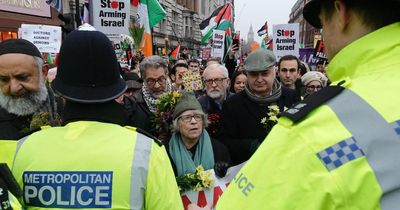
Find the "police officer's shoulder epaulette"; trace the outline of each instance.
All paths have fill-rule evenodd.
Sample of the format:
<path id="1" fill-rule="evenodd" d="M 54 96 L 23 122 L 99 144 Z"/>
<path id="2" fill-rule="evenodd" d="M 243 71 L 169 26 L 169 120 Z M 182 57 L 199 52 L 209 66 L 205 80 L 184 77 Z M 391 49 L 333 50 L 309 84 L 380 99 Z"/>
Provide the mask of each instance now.
<path id="1" fill-rule="evenodd" d="M 136 130 L 137 132 L 142 134 L 151 139 L 160 146 L 161 146 L 165 145 L 157 138 L 146 131 L 142 129 L 138 128 L 136 128 Z"/>
<path id="2" fill-rule="evenodd" d="M 299 102 L 281 114 L 281 116 L 284 116 L 288 118 L 294 122 L 294 123 L 298 122 L 304 118 L 307 114 L 327 101 L 333 98 L 342 92 L 345 88 L 339 85 L 337 86 L 330 86 L 326 87 L 315 93 L 309 96 L 302 101 Z"/>

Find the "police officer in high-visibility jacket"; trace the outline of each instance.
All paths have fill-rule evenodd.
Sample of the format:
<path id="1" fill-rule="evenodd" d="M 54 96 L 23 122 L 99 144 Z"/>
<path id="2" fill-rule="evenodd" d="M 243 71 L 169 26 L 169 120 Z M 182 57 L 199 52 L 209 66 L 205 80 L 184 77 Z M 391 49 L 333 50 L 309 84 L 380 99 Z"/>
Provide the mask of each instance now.
<path id="1" fill-rule="evenodd" d="M 322 27 L 323 39 L 330 62 L 327 73 L 332 85 L 312 95 L 286 111 L 272 131 L 257 151 L 231 182 L 229 187 L 222 196 L 217 205 L 218 210 L 232 209 L 315 210 L 349 209 L 376 210 L 400 210 L 400 52 L 400 0 L 312 0 L 304 6 L 303 14 L 306 20 L 316 27 Z"/>
<path id="2" fill-rule="evenodd" d="M 27 209 L 68 209 L 72 208 L 87 209 L 135 209 L 158 210 L 183 209 L 174 175 L 164 146 L 145 134 L 132 127 L 123 127 L 128 119 L 123 107 L 113 100 L 122 94 L 126 89 L 125 81 L 119 76 L 119 68 L 113 47 L 109 39 L 102 33 L 89 26 L 84 26 L 79 30 L 71 32 L 62 43 L 59 56 L 58 73 L 52 84 L 53 89 L 66 99 L 66 103 L 64 116 L 65 126 L 45 129 L 19 140 L 12 170 L 17 181 L 23 189 L 23 206 Z"/>

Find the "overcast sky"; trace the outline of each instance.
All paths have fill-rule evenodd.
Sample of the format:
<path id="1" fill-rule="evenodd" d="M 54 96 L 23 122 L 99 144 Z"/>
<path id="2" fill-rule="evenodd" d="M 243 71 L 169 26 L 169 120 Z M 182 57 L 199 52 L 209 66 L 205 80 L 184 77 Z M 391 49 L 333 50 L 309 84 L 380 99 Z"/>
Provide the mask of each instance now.
<path id="1" fill-rule="evenodd" d="M 252 24 L 255 35 L 255 40 L 261 43 L 261 38 L 257 36 L 257 32 L 262 26 L 268 19 L 268 25 L 270 34 L 272 31 L 272 25 L 277 24 L 283 24 L 287 23 L 289 19 L 289 15 L 292 7 L 296 2 L 296 0 L 235 0 L 235 30 L 239 30 L 242 38 L 247 40 L 247 34 L 249 30 L 250 24 Z"/>

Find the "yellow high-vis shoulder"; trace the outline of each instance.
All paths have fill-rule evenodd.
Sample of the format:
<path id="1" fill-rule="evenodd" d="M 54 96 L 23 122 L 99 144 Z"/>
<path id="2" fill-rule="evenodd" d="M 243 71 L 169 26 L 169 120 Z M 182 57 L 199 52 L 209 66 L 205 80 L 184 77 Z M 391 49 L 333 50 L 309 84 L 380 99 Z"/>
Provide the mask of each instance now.
<path id="1" fill-rule="evenodd" d="M 329 64 L 328 71 L 329 77 L 334 85 L 338 84 L 343 87 L 332 87 L 326 91 L 332 93 L 331 99 L 316 94 L 316 99 L 306 100 L 288 110 L 289 114 L 284 115 L 252 157 L 236 176 L 217 204 L 217 210 L 243 209 L 304 210 L 337 210 L 341 209 L 384 210 L 395 210 L 400 208 L 400 105 L 400 35 L 400 22 L 381 28 L 362 37 L 342 49 Z M 318 104 L 317 99 L 324 101 Z"/>
<path id="2" fill-rule="evenodd" d="M 156 210 L 183 209 L 174 175 L 165 148 L 159 145 L 150 138 L 138 132 L 132 128 L 128 129 L 114 124 L 89 121 L 79 121 L 70 123 L 63 127 L 55 127 L 37 132 L 19 141 L 12 171 L 23 191 L 23 199 L 21 203 L 25 209 L 69 209 L 73 208 L 86 209 L 137 209 Z"/>

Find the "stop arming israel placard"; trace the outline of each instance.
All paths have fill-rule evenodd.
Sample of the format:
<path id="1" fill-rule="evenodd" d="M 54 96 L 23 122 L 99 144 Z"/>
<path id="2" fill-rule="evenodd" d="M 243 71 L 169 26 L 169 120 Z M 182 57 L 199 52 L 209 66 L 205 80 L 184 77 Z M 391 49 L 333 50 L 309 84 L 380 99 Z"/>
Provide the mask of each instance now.
<path id="1" fill-rule="evenodd" d="M 282 56 L 287 55 L 293 55 L 297 57 L 299 57 L 299 23 L 294 23 L 290 24 L 285 24 L 273 25 L 273 51 L 277 59 L 279 60 Z"/>
<path id="2" fill-rule="evenodd" d="M 96 0 L 91 2 L 91 11 L 93 11 L 91 14 L 91 20 L 92 24 L 97 30 L 102 32 L 107 35 L 108 38 L 116 44 L 120 42 L 120 34 L 125 34 L 129 35 L 129 29 L 128 31 L 130 16 L 130 0 Z"/>
<path id="3" fill-rule="evenodd" d="M 212 57 L 217 57 L 221 59 L 221 61 L 223 60 L 224 52 L 224 45 L 225 35 L 225 31 L 221 30 L 215 30 L 213 31 L 212 44 Z"/>
<path id="4" fill-rule="evenodd" d="M 57 171 L 26 171 L 23 175 L 23 200 L 26 205 L 31 206 L 50 208 L 111 208 L 112 204 L 112 178 L 113 172 L 109 171 Z"/>

